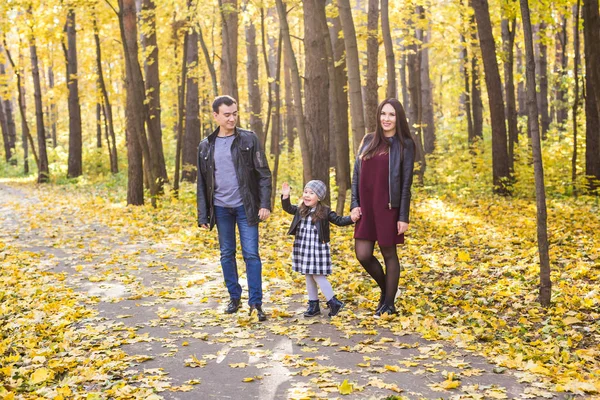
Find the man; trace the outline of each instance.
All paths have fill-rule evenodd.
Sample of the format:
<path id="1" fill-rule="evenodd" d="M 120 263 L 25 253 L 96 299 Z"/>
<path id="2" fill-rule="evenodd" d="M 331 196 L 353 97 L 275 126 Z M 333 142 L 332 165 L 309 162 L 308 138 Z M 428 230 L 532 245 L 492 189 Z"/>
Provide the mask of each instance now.
<path id="1" fill-rule="evenodd" d="M 201 142 L 198 149 L 198 169 L 197 194 L 198 226 L 212 230 L 216 223 L 221 255 L 220 259 L 224 278 L 230 297 L 225 313 L 231 314 L 237 312 L 241 305 L 242 289 L 239 282 L 236 260 L 236 244 L 235 227 L 237 223 L 248 282 L 250 314 L 256 309 L 259 321 L 266 321 L 266 315 L 262 309 L 262 266 L 258 249 L 258 223 L 265 220 L 270 216 L 271 174 L 265 155 L 255 133 L 236 127 L 238 112 L 236 100 L 229 96 L 219 96 L 212 102 L 213 115 L 218 127 L 215 131 Z"/>

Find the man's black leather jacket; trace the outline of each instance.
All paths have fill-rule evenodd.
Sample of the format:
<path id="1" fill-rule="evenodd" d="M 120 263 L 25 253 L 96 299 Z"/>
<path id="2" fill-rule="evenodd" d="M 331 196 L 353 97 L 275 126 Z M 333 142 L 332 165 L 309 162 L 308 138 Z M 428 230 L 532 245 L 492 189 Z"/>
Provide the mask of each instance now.
<path id="1" fill-rule="evenodd" d="M 354 224 L 350 216 L 339 216 L 327 206 L 326 212 L 328 216 L 328 221 L 320 220 L 316 223 L 319 240 L 322 243 L 328 243 L 330 240 L 330 226 L 329 222 L 339 226 L 344 226 Z M 284 199 L 281 196 L 282 208 L 288 213 L 294 215 L 288 234 L 292 235 L 296 235 L 296 230 L 302 218 L 301 217 L 299 211 L 299 207 L 290 203 L 290 198 Z"/>
<path id="2" fill-rule="evenodd" d="M 389 157 L 389 192 L 390 196 L 388 203 L 388 208 L 399 208 L 399 214 L 398 221 L 409 223 L 409 217 L 411 193 L 411 187 L 413 178 L 414 160 L 414 142 L 410 139 L 404 138 L 405 145 L 401 152 L 401 143 L 397 136 L 393 136 Z M 355 162 L 352 183 L 351 210 L 356 207 L 360 207 L 359 188 L 361 162 L 360 155 L 373 138 L 373 134 L 367 134 L 363 139 Z"/>
<path id="3" fill-rule="evenodd" d="M 257 136 L 252 131 L 236 128 L 231 148 L 231 153 L 248 224 L 255 225 L 259 223 L 258 212 L 260 208 L 271 210 L 270 200 L 272 185 L 271 174 L 264 151 L 262 149 Z M 200 142 L 198 149 L 197 199 L 198 225 L 209 224 L 211 230 L 215 224 L 214 197 L 214 183 L 215 172 L 214 153 L 216 136 L 219 132 L 219 127 L 217 130 Z"/>

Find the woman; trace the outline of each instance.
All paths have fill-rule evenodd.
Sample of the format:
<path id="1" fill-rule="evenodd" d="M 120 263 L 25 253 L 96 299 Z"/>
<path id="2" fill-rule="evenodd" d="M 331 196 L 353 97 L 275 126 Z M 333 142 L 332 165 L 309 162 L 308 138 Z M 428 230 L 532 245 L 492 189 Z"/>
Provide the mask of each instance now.
<path id="1" fill-rule="evenodd" d="M 394 303 L 399 281 L 400 267 L 395 245 L 404 243 L 404 234 L 409 226 L 409 212 L 415 151 L 403 105 L 397 99 L 389 98 L 379 104 L 377 111 L 379 121 L 375 132 L 366 135 L 360 145 L 354 168 L 352 187 L 351 213 L 354 218 L 360 217 L 355 228 L 355 250 L 358 261 L 377 283 L 381 291 L 380 300 L 374 315 L 392 314 L 396 312 Z M 375 242 L 378 242 L 386 268 L 385 273 L 377 258 L 373 255 Z"/>

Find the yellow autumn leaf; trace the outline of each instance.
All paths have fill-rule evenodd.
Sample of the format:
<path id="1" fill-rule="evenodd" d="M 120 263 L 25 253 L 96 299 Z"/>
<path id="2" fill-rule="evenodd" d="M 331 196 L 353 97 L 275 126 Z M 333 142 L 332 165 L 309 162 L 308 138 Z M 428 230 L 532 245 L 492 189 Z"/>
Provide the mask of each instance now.
<path id="1" fill-rule="evenodd" d="M 459 251 L 457 257 L 459 261 L 463 262 L 467 262 L 471 261 L 471 257 L 470 254 L 464 251 Z"/>
<path id="2" fill-rule="evenodd" d="M 454 389 L 460 386 L 461 382 L 457 380 L 446 380 L 440 384 L 445 389 Z"/>
<path id="3" fill-rule="evenodd" d="M 562 322 L 566 325 L 578 324 L 582 322 L 581 320 L 576 317 L 570 316 L 563 319 Z"/>
<path id="4" fill-rule="evenodd" d="M 35 372 L 31 375 L 30 382 L 34 385 L 39 384 L 46 381 L 50 379 L 54 376 L 54 372 L 46 368 L 40 368 L 35 370 Z"/>
<path id="5" fill-rule="evenodd" d="M 396 372 L 400 371 L 401 368 L 399 366 L 395 365 L 386 365 L 383 367 L 387 370 L 391 371 Z"/>
<path id="6" fill-rule="evenodd" d="M 346 378 L 338 387 L 339 394 L 346 395 L 353 393 L 354 389 L 353 388 L 353 384 L 348 382 L 348 381 Z"/>

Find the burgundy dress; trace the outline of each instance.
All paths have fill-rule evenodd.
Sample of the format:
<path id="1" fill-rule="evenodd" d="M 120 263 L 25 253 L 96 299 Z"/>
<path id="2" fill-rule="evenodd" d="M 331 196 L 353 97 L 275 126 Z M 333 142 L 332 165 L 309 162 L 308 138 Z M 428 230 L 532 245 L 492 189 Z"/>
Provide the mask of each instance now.
<path id="1" fill-rule="evenodd" d="M 389 208 L 389 153 L 376 155 L 366 160 L 362 160 L 359 182 L 359 196 L 362 215 L 355 225 L 355 231 L 354 238 L 378 242 L 380 246 L 386 247 L 404 243 L 404 234 L 397 235 L 397 224 L 399 212 L 398 208 Z"/>

